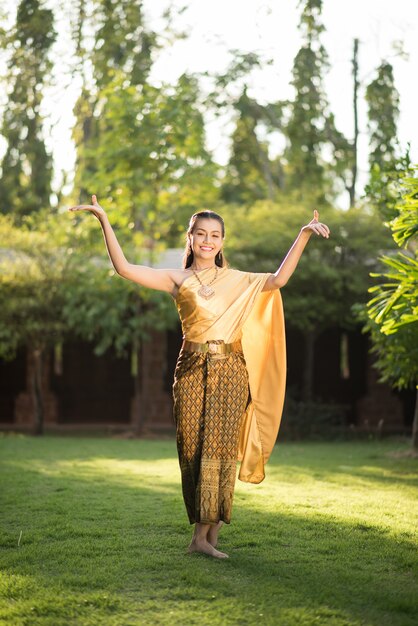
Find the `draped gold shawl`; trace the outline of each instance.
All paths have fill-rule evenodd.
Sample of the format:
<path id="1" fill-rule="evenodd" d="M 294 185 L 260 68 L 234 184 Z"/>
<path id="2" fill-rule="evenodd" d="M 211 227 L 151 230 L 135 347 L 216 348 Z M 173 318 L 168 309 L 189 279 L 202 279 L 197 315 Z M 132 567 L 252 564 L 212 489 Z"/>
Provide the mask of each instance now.
<path id="1" fill-rule="evenodd" d="M 286 374 L 286 352 L 284 319 L 282 301 L 279 290 L 261 291 L 270 274 L 243 272 L 227 268 L 219 268 L 217 280 L 212 284 L 216 295 L 207 301 L 197 294 L 200 284 L 194 275 L 187 278 L 179 288 L 176 303 L 182 325 L 184 339 L 200 343 L 221 339 L 228 344 L 241 339 L 248 372 L 251 399 L 242 423 L 239 446 L 239 459 L 241 463 L 239 479 L 245 482 L 260 483 L 265 477 L 264 467 L 273 449 L 279 429 L 284 399 Z M 213 278 L 213 269 L 199 271 L 199 277 L 205 285 Z"/>

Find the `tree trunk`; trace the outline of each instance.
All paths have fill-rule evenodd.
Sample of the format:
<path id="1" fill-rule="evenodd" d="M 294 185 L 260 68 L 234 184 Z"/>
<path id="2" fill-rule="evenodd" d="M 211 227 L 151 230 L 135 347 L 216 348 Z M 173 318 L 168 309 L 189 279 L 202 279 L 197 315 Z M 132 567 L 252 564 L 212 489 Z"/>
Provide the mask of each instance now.
<path id="1" fill-rule="evenodd" d="M 357 166 L 357 148 L 359 131 L 358 126 L 358 89 L 359 85 L 358 76 L 358 47 L 359 41 L 356 37 L 354 40 L 353 59 L 352 60 L 354 85 L 353 94 L 354 131 L 353 148 L 352 182 L 349 189 L 350 201 L 350 209 L 355 205 L 356 197 Z"/>
<path id="2" fill-rule="evenodd" d="M 136 348 L 136 359 L 139 366 L 134 377 L 134 400 L 133 413 L 131 421 L 132 429 L 135 435 L 140 436 L 143 432 L 143 428 L 145 419 L 144 410 L 143 383 L 143 374 L 142 341 Z"/>
<path id="3" fill-rule="evenodd" d="M 309 331 L 305 336 L 305 355 L 304 364 L 303 381 L 302 398 L 304 402 L 308 402 L 312 401 L 313 395 L 313 377 L 314 355 L 314 348 L 316 336 L 316 331 Z"/>
<path id="4" fill-rule="evenodd" d="M 268 157 L 263 150 L 262 146 L 257 142 L 258 153 L 263 171 L 264 178 L 266 182 L 268 190 L 268 199 L 273 201 L 274 197 L 274 185 L 272 176 L 271 171 L 271 165 L 268 159 Z"/>
<path id="5" fill-rule="evenodd" d="M 415 405 L 414 418 L 412 428 L 412 446 L 415 451 L 418 451 L 418 387 L 417 389 Z"/>
<path id="6" fill-rule="evenodd" d="M 43 348 L 35 348 L 33 351 L 33 362 L 34 366 L 33 370 L 32 389 L 32 393 L 34 408 L 34 429 L 33 431 L 34 435 L 42 435 L 44 428 L 44 407 L 42 389 L 43 358 Z"/>

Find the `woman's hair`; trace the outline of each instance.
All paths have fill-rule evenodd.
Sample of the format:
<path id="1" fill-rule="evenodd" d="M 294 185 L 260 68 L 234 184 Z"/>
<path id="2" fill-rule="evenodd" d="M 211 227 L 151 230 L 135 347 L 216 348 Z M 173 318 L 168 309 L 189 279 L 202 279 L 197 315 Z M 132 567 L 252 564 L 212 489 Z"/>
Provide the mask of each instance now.
<path id="1" fill-rule="evenodd" d="M 183 256 L 183 268 L 188 268 L 193 264 L 194 255 L 190 241 L 190 236 L 193 232 L 197 221 L 200 218 L 211 219 L 215 219 L 221 224 L 222 238 L 225 238 L 225 227 L 223 218 L 218 214 L 209 210 L 205 210 L 193 214 L 190 220 L 186 238 L 186 245 Z M 219 251 L 215 257 L 215 264 L 219 267 L 223 267 L 227 264 L 222 251 Z"/>

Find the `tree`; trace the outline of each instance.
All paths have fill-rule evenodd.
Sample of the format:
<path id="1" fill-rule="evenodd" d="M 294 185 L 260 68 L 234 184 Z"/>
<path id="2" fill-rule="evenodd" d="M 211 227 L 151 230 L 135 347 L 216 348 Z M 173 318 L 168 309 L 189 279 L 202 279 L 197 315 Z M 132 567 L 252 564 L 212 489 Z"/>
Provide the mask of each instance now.
<path id="1" fill-rule="evenodd" d="M 142 85 L 146 83 L 153 62 L 152 55 L 158 45 L 156 33 L 150 30 L 145 23 L 143 8 L 143 0 L 96 0 L 93 15 L 94 22 L 98 27 L 95 37 L 95 43 L 91 58 L 93 65 L 96 85 L 99 91 L 113 81 L 115 75 L 122 72 L 131 85 Z"/>
<path id="2" fill-rule="evenodd" d="M 0 259 L 0 297 L 2 304 L 0 311 L 0 357 L 13 360 L 19 347 L 26 347 L 33 364 L 30 392 L 32 396 L 35 416 L 35 434 L 42 434 L 44 418 L 44 403 L 42 379 L 47 349 L 64 339 L 66 332 L 66 324 L 62 314 L 64 303 L 63 277 L 67 256 L 59 253 L 51 244 L 51 233 L 42 233 L 14 226 L 11 216 L 0 216 L 0 237 L 2 252 Z"/>
<path id="3" fill-rule="evenodd" d="M 309 197 L 313 205 L 321 203 L 335 195 L 334 186 L 337 178 L 343 181 L 352 197 L 355 193 L 355 175 L 353 161 L 353 145 L 337 130 L 334 118 L 328 110 L 328 104 L 323 85 L 323 77 L 328 67 L 328 56 L 320 40 L 324 29 L 321 22 L 322 0 L 304 0 L 299 3 L 302 9 L 299 27 L 303 38 L 303 43 L 294 60 L 292 84 L 295 90 L 294 99 L 262 105 L 249 97 L 245 86 L 240 98 L 232 102 L 237 114 L 237 124 L 232 139 L 232 149 L 223 187 L 223 198 L 227 201 L 251 203 L 259 199 L 273 199 L 287 194 L 293 200 L 297 198 L 302 201 Z M 239 64 L 233 65 L 217 82 L 218 91 L 224 90 L 227 77 L 234 81 L 247 78 L 246 74 L 260 65 L 260 58 L 243 58 Z M 284 153 L 272 161 L 269 156 L 267 140 L 260 140 L 260 136 L 268 137 L 278 131 L 287 143 Z M 214 99 L 218 108 L 225 100 L 220 95 Z"/>
<path id="4" fill-rule="evenodd" d="M 43 211 L 37 215 L 37 219 L 26 219 L 23 228 L 16 228 L 9 216 L 0 216 L 0 240 L 3 244 L 0 259 L 0 358 L 13 359 L 18 348 L 27 347 L 35 366 L 30 386 L 35 412 L 35 434 L 43 434 L 44 404 L 41 381 L 46 354 L 52 348 L 76 337 L 93 343 L 97 354 L 103 354 L 110 346 L 114 348 L 118 356 L 125 356 L 131 352 L 134 362 L 141 342 L 147 339 L 150 330 L 167 328 L 177 321 L 175 309 L 166 294 L 140 288 L 135 284 L 116 277 L 107 260 L 103 260 L 103 245 L 93 220 L 63 219 L 63 215 L 53 214 Z M 136 427 L 140 428 L 141 422 L 138 418 Z"/>
<path id="5" fill-rule="evenodd" d="M 324 29 L 320 19 L 323 0 L 302 0 L 299 4 L 302 9 L 299 27 L 304 41 L 294 60 L 292 84 L 296 93 L 293 100 L 276 102 L 262 105 L 248 95 L 247 85 L 251 72 L 263 64 L 262 60 L 255 54 L 240 55 L 233 51 L 236 59 L 224 74 L 216 77 L 214 90 L 210 95 L 209 102 L 218 110 L 226 106 L 233 107 L 236 118 L 236 126 L 232 136 L 231 156 L 227 166 L 221 194 L 225 201 L 250 204 L 263 199 L 273 200 L 284 195 L 302 200 L 309 197 L 314 206 L 334 196 L 335 175 L 343 179 L 345 184 L 352 173 L 352 146 L 336 128 L 334 118 L 328 111 L 328 104 L 323 85 L 323 76 L 328 67 L 328 57 L 320 39 Z M 268 141 L 271 134 L 279 132 L 287 144 L 283 154 L 274 159 L 270 158 Z M 235 91 L 240 88 L 240 98 L 230 94 L 232 84 Z"/>
<path id="6" fill-rule="evenodd" d="M 48 80 L 51 68 L 50 49 L 55 40 L 53 13 L 50 9 L 42 8 L 41 0 L 21 0 L 17 10 L 16 22 L 10 33 L 3 33 L 1 37 L 1 46 L 10 52 L 7 81 L 9 95 L 5 111 L 1 133 L 7 141 L 7 149 L 1 164 L 2 175 L 0 179 L 0 212 L 13 214 L 18 219 L 49 205 L 51 189 L 52 164 L 50 155 L 46 151 L 43 137 L 41 109 L 44 87 Z"/>
<path id="7" fill-rule="evenodd" d="M 374 350 L 379 356 L 376 365 L 382 373 L 382 380 L 387 380 L 400 389 L 415 385 L 417 393 L 412 439 L 414 449 L 418 451 L 418 178 L 404 178 L 404 192 L 400 201 L 396 204 L 397 216 L 390 223 L 394 239 L 399 246 L 407 248 L 407 254 L 400 252 L 393 256 L 385 256 L 381 259 L 387 271 L 371 275 L 385 280 L 369 290 L 374 295 L 367 305 L 369 321 L 365 328 L 371 331 Z"/>
<path id="8" fill-rule="evenodd" d="M 399 114 L 399 94 L 394 83 L 393 66 L 384 60 L 377 69 L 377 77 L 366 87 L 366 100 L 368 104 L 368 112 L 370 136 L 370 153 L 369 158 L 370 166 L 378 165 L 383 170 L 395 160 L 397 144 L 397 121 Z"/>
<path id="9" fill-rule="evenodd" d="M 186 219 L 200 207 L 213 205 L 218 195 L 215 185 L 216 169 L 205 147 L 205 132 L 203 118 L 198 105 L 197 83 L 193 77 L 183 75 L 175 86 L 156 87 L 149 85 L 125 85 L 123 77 L 118 77 L 102 92 L 103 106 L 98 124 L 99 143 L 90 151 L 100 165 L 100 170 L 85 177 L 84 183 L 92 189 L 102 189 L 102 202 L 108 208 L 116 207 L 115 218 L 123 225 L 128 225 L 138 233 L 137 243 L 149 247 L 151 262 L 153 248 L 161 240 L 170 243 L 177 243 L 180 225 L 183 234 Z"/>
<path id="10" fill-rule="evenodd" d="M 149 262 L 153 259 L 154 251 L 163 240 L 169 245 L 177 245 L 181 226 L 182 235 L 186 220 L 199 208 L 212 206 L 219 195 L 216 185 L 217 171 L 205 146 L 205 131 L 198 84 L 194 76 L 182 75 L 176 85 L 152 85 L 149 80 L 149 74 L 155 54 L 161 44 L 161 38 L 147 27 L 142 0 L 94 0 L 93 7 L 95 47 L 90 51 L 83 47 L 80 32 L 89 21 L 80 4 L 75 34 L 78 56 L 82 61 L 81 68 L 91 66 L 92 70 L 91 87 L 85 84 L 75 108 L 77 120 L 73 135 L 77 146 L 77 160 L 75 181 L 76 199 L 82 200 L 94 190 L 101 194 L 101 200 L 107 209 L 118 208 L 112 216 L 114 223 L 125 229 L 129 228 L 134 231 L 137 246 L 149 248 Z M 163 36 L 177 36 L 169 25 Z M 170 17 L 166 11 L 164 18 L 169 21 Z"/>
<path id="11" fill-rule="evenodd" d="M 86 180 L 98 171 L 95 149 L 100 141 L 98 119 L 103 103 L 103 96 L 100 92 L 104 90 L 118 77 L 122 77 L 126 84 L 139 86 L 146 84 L 151 67 L 153 50 L 158 48 L 157 35 L 147 27 L 144 16 L 142 0 L 93 0 L 91 16 L 87 14 L 84 1 L 80 1 L 77 7 L 73 34 L 76 52 L 75 57 L 77 61 L 75 72 L 82 76 L 82 88 L 80 96 L 75 105 L 74 112 L 77 120 L 73 132 L 77 152 L 75 180 L 75 187 L 78 191 L 77 200 L 82 201 L 90 190 L 86 188 Z M 86 47 L 84 40 L 90 32 L 94 33 L 93 50 Z"/>
<path id="12" fill-rule="evenodd" d="M 373 204 L 384 219 L 392 219 L 396 214 L 397 191 L 396 184 L 401 172 L 410 164 L 408 154 L 402 159 L 398 158 L 397 122 L 399 114 L 399 95 L 394 82 L 393 66 L 384 60 L 377 70 L 377 77 L 366 87 L 366 99 L 368 106 L 368 123 L 370 135 L 370 151 L 369 156 L 370 178 L 366 191 Z"/>
<path id="13" fill-rule="evenodd" d="M 238 113 L 238 117 L 232 139 L 231 154 L 222 186 L 222 197 L 227 202 L 250 204 L 260 199 L 268 199 L 273 200 L 279 188 L 280 180 L 274 171 L 274 166 L 269 157 L 267 144 L 259 139 L 257 135 L 257 125 L 265 116 L 262 108 L 255 101 L 250 99 L 245 88 L 241 96 L 234 105 Z"/>
<path id="14" fill-rule="evenodd" d="M 290 115 L 285 128 L 285 133 L 289 141 L 284 157 L 287 162 L 287 186 L 294 190 L 298 190 L 302 198 L 310 198 L 312 203 L 323 202 L 329 189 L 322 153 L 322 149 L 327 140 L 325 133 L 326 114 L 328 105 L 323 87 L 323 75 L 328 67 L 328 57 L 320 39 L 324 27 L 320 20 L 322 8 L 322 0 L 301 0 L 302 11 L 299 26 L 304 41 L 294 60 L 291 83 L 295 90 L 295 98 L 289 105 Z"/>

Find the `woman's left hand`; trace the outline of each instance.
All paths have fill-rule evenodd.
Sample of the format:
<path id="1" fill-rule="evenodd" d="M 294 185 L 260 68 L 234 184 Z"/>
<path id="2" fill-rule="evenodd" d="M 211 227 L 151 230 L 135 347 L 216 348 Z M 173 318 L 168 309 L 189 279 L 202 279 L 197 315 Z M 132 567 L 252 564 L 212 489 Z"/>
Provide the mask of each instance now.
<path id="1" fill-rule="evenodd" d="M 321 235 L 326 238 L 329 238 L 330 231 L 327 225 L 319 222 L 319 214 L 317 210 L 314 210 L 314 217 L 308 225 L 302 227 L 301 232 L 306 232 L 310 234 L 315 233 L 318 235 Z"/>

